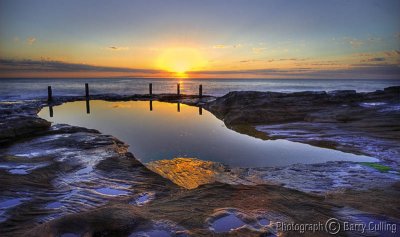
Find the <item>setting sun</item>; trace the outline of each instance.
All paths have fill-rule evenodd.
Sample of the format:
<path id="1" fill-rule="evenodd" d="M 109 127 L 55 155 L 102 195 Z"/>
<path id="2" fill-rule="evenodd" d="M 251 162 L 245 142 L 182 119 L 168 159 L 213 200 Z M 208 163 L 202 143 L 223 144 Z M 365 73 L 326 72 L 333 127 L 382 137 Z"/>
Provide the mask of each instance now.
<path id="1" fill-rule="evenodd" d="M 203 57 L 199 51 L 193 48 L 171 48 L 163 51 L 159 57 L 158 56 L 157 65 L 160 69 L 176 73 L 178 76 L 185 77 L 187 71 L 200 69 L 206 65 L 206 61 Z"/>

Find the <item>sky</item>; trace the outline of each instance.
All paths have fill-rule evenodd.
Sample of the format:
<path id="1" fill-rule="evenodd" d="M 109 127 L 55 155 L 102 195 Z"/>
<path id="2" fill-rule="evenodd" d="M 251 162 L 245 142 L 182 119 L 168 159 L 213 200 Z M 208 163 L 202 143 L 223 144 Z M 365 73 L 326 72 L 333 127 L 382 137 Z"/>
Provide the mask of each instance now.
<path id="1" fill-rule="evenodd" d="M 317 78 L 400 79 L 400 0 L 188 0 L 67 0 L 0 0 L 0 77 L 179 77 L 202 78 Z"/>

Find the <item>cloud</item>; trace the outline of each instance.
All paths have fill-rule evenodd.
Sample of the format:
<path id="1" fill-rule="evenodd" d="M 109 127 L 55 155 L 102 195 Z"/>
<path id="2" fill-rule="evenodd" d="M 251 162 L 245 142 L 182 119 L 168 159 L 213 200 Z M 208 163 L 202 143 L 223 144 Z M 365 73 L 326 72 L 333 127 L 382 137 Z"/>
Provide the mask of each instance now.
<path id="1" fill-rule="evenodd" d="M 312 63 L 308 65 L 315 66 L 336 66 L 340 64 L 335 62 L 325 61 L 327 62 L 319 63 Z"/>
<path id="2" fill-rule="evenodd" d="M 359 48 L 365 45 L 369 46 L 373 44 L 377 44 L 384 41 L 385 40 L 379 37 L 371 37 L 364 39 L 359 39 L 346 37 L 344 38 L 343 39 L 344 43 L 350 44 L 352 48 Z"/>
<path id="3" fill-rule="evenodd" d="M 213 48 L 218 49 L 222 49 L 227 48 L 227 45 L 219 44 L 218 45 L 214 45 Z"/>
<path id="4" fill-rule="evenodd" d="M 262 53 L 263 52 L 268 48 L 264 47 L 253 47 L 252 49 L 253 53 L 258 54 Z"/>
<path id="5" fill-rule="evenodd" d="M 262 62 L 261 61 L 272 63 L 270 62 L 288 61 L 305 61 L 309 59 L 305 58 L 282 58 L 280 59 L 268 59 L 270 60 L 262 59 L 254 59 L 242 60 L 238 62 L 243 63 L 258 62 Z"/>
<path id="6" fill-rule="evenodd" d="M 244 60 L 238 61 L 241 63 L 247 63 L 261 61 L 261 60 L 252 59 L 250 60 Z"/>
<path id="7" fill-rule="evenodd" d="M 30 45 L 32 45 L 36 42 L 36 38 L 34 37 L 29 37 L 26 39 L 26 43 Z"/>
<path id="8" fill-rule="evenodd" d="M 368 37 L 368 42 L 373 43 L 377 42 L 382 41 L 382 38 L 378 37 L 370 37 L 369 39 Z"/>
<path id="9" fill-rule="evenodd" d="M 355 39 L 351 39 L 347 42 L 354 48 L 358 48 L 362 46 L 363 44 L 364 46 L 364 42 L 360 40 Z"/>
<path id="10" fill-rule="evenodd" d="M 364 57 L 371 57 L 374 55 L 370 53 L 360 53 L 358 54 L 353 55 L 355 56 L 359 57 L 357 56 Z"/>
<path id="11" fill-rule="evenodd" d="M 113 67 L 97 66 L 84 64 L 70 63 L 60 61 L 44 60 L 20 60 L 4 59 L 0 59 L 0 71 L 5 72 L 27 71 L 34 72 L 109 72 L 142 73 L 150 73 L 150 74 L 163 72 L 161 70 L 147 69 L 140 69 Z"/>
<path id="12" fill-rule="evenodd" d="M 114 46 L 110 46 L 106 48 L 109 50 L 118 51 L 124 51 L 129 50 L 129 47 L 120 47 Z"/>
<path id="13" fill-rule="evenodd" d="M 363 60 L 360 61 L 362 62 L 381 62 L 386 61 L 386 58 L 382 57 L 373 57 L 375 58 L 370 58 Z"/>
<path id="14" fill-rule="evenodd" d="M 354 64 L 351 69 L 346 69 L 348 70 L 347 71 L 351 71 L 354 73 L 361 73 L 365 74 L 378 75 L 382 74 L 391 75 L 389 74 L 396 76 L 397 80 L 400 75 L 400 66 L 397 64 L 393 64 L 384 63 L 380 64 Z M 346 71 L 346 70 L 342 70 L 345 71 Z"/>
<path id="15" fill-rule="evenodd" d="M 393 50 L 391 51 L 385 51 L 384 54 L 389 57 L 393 57 L 400 56 L 400 50 Z"/>
<path id="16" fill-rule="evenodd" d="M 400 75 L 400 66 L 396 64 L 388 64 L 358 64 L 350 65 L 346 68 L 338 69 L 317 69 L 309 67 L 282 69 L 266 69 L 244 70 L 232 70 L 210 71 L 198 71 L 189 73 L 192 75 L 220 75 L 230 76 L 234 75 L 239 76 L 252 75 L 256 77 L 273 78 L 320 78 L 318 79 L 332 78 L 336 79 L 341 78 L 355 78 L 359 79 L 366 78 L 372 78 L 376 79 L 387 78 L 398 78 Z"/>
<path id="17" fill-rule="evenodd" d="M 305 61 L 308 59 L 304 58 L 282 58 L 280 59 L 272 59 L 268 60 L 268 62 L 272 62 L 283 61 Z"/>
<path id="18" fill-rule="evenodd" d="M 238 62 L 241 63 L 246 63 L 259 62 L 263 62 L 264 61 L 265 63 L 265 60 L 261 59 L 249 59 L 247 60 L 242 60 Z"/>
<path id="19" fill-rule="evenodd" d="M 213 48 L 215 49 L 219 49 L 234 48 L 239 48 L 243 46 L 242 44 L 224 45 L 226 44 L 216 44 L 218 45 L 214 45 Z"/>

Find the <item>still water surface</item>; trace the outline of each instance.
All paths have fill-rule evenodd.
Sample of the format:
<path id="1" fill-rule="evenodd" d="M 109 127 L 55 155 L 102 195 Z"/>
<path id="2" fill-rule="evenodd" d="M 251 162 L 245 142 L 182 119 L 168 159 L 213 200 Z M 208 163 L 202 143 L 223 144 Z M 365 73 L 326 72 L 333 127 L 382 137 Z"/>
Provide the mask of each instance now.
<path id="1" fill-rule="evenodd" d="M 50 117 L 49 108 L 42 109 L 39 113 L 40 117 L 58 124 L 67 124 L 95 129 L 105 134 L 111 134 L 130 145 L 130 151 L 143 163 L 159 160 L 171 159 L 179 157 L 188 157 L 223 163 L 232 167 L 260 167 L 281 166 L 299 163 L 320 163 L 330 161 L 342 161 L 373 162 L 377 160 L 370 157 L 351 154 L 338 151 L 285 140 L 270 140 L 266 141 L 238 133 L 227 128 L 222 121 L 218 119 L 212 114 L 204 109 L 192 106 L 154 101 L 107 102 L 94 100 L 90 102 L 90 113 L 87 114 L 86 101 L 72 102 L 53 107 L 53 117 Z"/>

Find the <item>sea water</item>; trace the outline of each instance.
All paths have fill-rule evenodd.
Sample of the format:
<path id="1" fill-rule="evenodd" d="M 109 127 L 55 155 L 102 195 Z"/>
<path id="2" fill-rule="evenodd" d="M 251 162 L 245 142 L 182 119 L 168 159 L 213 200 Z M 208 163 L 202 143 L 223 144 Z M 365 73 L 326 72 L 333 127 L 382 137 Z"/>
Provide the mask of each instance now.
<path id="1" fill-rule="evenodd" d="M 203 94 L 217 96 L 221 96 L 231 91 L 269 91 L 282 92 L 315 91 L 350 90 L 355 90 L 359 92 L 366 92 L 380 90 L 390 86 L 400 86 L 400 80 L 368 80 L 342 79 L 338 80 L 334 79 L 242 79 L 191 79 L 187 78 L 177 79 L 151 79 L 129 78 L 101 78 L 79 79 L 66 78 L 62 79 L 19 79 L 0 79 L 0 101 L 27 99 L 47 98 L 47 86 L 52 86 L 54 96 L 73 95 L 84 95 L 85 91 L 84 84 L 89 83 L 91 95 L 98 94 L 146 94 L 148 93 L 149 83 L 153 84 L 153 94 L 166 93 L 176 93 L 176 84 L 181 83 L 181 93 L 186 94 L 198 94 L 198 85 L 203 84 Z"/>

